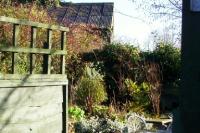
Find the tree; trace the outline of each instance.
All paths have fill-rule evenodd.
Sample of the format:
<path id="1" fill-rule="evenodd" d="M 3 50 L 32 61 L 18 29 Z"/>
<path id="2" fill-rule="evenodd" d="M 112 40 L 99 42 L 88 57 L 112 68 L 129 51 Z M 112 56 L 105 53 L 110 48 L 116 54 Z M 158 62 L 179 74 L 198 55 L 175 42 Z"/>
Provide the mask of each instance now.
<path id="1" fill-rule="evenodd" d="M 0 3 L 6 4 L 19 3 L 24 3 L 22 4 L 28 3 L 35 2 L 40 5 L 51 6 L 59 6 L 60 0 L 0 0 Z"/>
<path id="2" fill-rule="evenodd" d="M 150 15 L 154 17 L 154 18 L 158 16 L 163 17 L 169 17 L 175 19 L 181 19 L 182 13 L 182 1 L 180 0 L 153 0 L 149 1 L 143 0 L 131 0 L 135 5 L 136 3 L 136 7 L 139 9 L 141 9 L 145 11 L 146 15 Z"/>
<path id="3" fill-rule="evenodd" d="M 180 44 L 181 29 L 182 11 L 182 1 L 180 0 L 153 0 L 149 1 L 145 0 L 129 0 L 132 1 L 135 5 L 135 6 L 138 11 L 142 11 L 144 14 L 144 15 L 148 17 L 149 23 L 152 23 L 156 21 L 160 21 L 161 23 L 163 22 L 165 26 L 163 30 L 166 29 L 172 33 L 173 38 L 171 39 L 177 41 L 172 43 L 175 43 Z"/>

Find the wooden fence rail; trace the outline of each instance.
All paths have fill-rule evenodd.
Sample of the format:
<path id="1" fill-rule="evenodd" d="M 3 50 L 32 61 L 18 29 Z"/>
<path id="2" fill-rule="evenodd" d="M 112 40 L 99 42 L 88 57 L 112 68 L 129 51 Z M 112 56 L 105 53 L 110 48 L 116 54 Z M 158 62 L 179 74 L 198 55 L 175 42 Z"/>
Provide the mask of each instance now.
<path id="1" fill-rule="evenodd" d="M 34 54 L 44 54 L 45 56 L 45 60 L 46 64 L 44 69 L 43 67 L 44 74 L 49 74 L 52 72 L 50 71 L 51 65 L 51 55 L 60 55 L 61 57 L 61 63 L 60 70 L 60 74 L 65 74 L 65 56 L 67 53 L 65 49 L 66 41 L 66 34 L 69 30 L 69 28 L 60 26 L 45 24 L 40 23 L 36 22 L 29 21 L 27 20 L 23 20 L 12 18 L 1 16 L 0 17 L 0 22 L 11 23 L 13 24 L 13 46 L 4 46 L 0 44 L 0 51 L 3 52 L 12 52 L 12 74 L 14 74 L 16 73 L 16 69 L 15 65 L 17 60 L 16 59 L 16 53 L 29 53 L 30 55 L 30 74 L 33 74 L 33 67 L 35 59 L 34 58 Z M 19 41 L 20 25 L 29 26 L 31 27 L 31 35 L 30 44 L 31 42 L 30 48 L 24 48 L 18 47 Z M 36 44 L 37 28 L 42 28 L 47 30 L 47 43 L 45 47 L 46 48 L 34 48 L 34 47 Z M 61 32 L 61 50 L 55 50 L 51 49 L 52 43 L 52 32 L 53 30 L 57 30 Z"/>

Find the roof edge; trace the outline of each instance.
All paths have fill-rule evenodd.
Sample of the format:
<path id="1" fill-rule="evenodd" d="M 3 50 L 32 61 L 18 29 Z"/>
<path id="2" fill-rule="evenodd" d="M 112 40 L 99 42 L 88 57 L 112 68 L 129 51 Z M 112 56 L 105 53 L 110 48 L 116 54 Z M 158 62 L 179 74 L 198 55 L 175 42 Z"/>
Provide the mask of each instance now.
<path id="1" fill-rule="evenodd" d="M 68 4 L 66 5 L 73 4 L 110 4 L 114 5 L 114 2 L 81 2 L 83 3 L 79 2 L 75 3 L 77 2 L 60 2 L 60 5 L 64 4 L 62 5 Z"/>

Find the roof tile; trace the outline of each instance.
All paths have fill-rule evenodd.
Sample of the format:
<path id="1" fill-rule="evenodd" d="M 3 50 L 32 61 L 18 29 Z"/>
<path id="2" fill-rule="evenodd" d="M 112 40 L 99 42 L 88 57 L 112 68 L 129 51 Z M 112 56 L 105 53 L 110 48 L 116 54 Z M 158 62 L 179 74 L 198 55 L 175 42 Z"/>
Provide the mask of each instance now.
<path id="1" fill-rule="evenodd" d="M 75 23 L 82 23 L 91 24 L 97 26 L 98 26 L 101 28 L 110 28 L 112 24 L 113 13 L 113 9 L 114 5 L 113 3 L 61 3 L 62 7 L 53 8 L 49 9 L 49 13 L 52 15 L 56 15 L 58 22 L 63 24 L 66 25 L 72 24 Z"/>

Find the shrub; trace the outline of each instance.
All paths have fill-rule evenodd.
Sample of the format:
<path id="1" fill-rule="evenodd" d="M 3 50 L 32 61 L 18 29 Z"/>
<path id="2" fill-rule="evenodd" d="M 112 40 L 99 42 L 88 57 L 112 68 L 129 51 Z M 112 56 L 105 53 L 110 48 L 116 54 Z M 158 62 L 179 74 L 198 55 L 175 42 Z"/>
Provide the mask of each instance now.
<path id="1" fill-rule="evenodd" d="M 91 113 L 93 105 L 99 104 L 107 99 L 107 93 L 106 95 L 104 84 L 101 75 L 96 71 L 95 70 L 88 67 L 86 67 L 84 76 L 81 79 L 77 89 L 76 95 L 78 104 L 86 106 L 87 111 Z"/>
<path id="2" fill-rule="evenodd" d="M 127 103 L 136 109 L 135 107 L 138 106 L 138 110 L 146 110 L 151 102 L 153 105 L 153 110 L 159 114 L 160 99 L 162 103 L 162 97 L 169 92 L 174 96 L 177 96 L 180 79 L 180 49 L 175 47 L 169 43 L 162 43 L 161 41 L 153 51 L 145 52 L 140 51 L 139 49 L 129 44 L 117 43 L 110 44 L 105 46 L 102 50 L 96 50 L 92 53 L 88 53 L 83 55 L 83 61 L 89 61 L 94 62 L 96 69 L 104 75 L 104 80 L 106 85 L 106 89 L 110 103 L 113 103 L 113 105 L 119 107 L 120 110 L 123 105 Z M 141 85 L 145 83 L 150 84 L 152 89 L 148 92 L 151 94 L 144 93 L 144 98 L 139 98 L 141 93 L 135 94 L 131 96 L 129 90 L 127 90 L 127 86 L 126 79 L 130 79 L 133 83 L 137 83 L 137 87 L 141 88 Z M 151 97 L 150 102 L 145 102 L 146 98 L 147 97 Z M 132 103 L 133 99 L 140 103 Z"/>
<path id="3" fill-rule="evenodd" d="M 174 44 L 168 43 L 159 42 L 154 51 L 150 52 L 143 53 L 144 56 L 144 60 L 150 62 L 154 62 L 158 64 L 159 64 L 162 75 L 162 79 L 161 83 L 162 85 L 161 104 L 162 112 L 170 111 L 174 108 L 176 108 L 179 104 L 179 90 L 180 84 L 181 58 L 181 53 L 180 48 L 177 48 L 172 45 Z"/>
<path id="4" fill-rule="evenodd" d="M 68 24 L 63 25 L 69 27 L 68 40 L 68 48 L 69 52 L 78 53 L 84 53 L 93 51 L 95 49 L 100 49 L 104 46 L 105 42 L 101 35 L 101 31 L 97 30 L 98 28 L 94 26 L 82 23 L 78 24 L 73 24 L 67 25 Z"/>
<path id="5" fill-rule="evenodd" d="M 130 111 L 131 110 L 135 112 L 148 112 L 149 110 L 149 106 L 150 108 L 151 102 L 149 97 L 150 89 L 150 84 L 146 82 L 144 82 L 138 85 L 137 83 L 132 81 L 133 80 L 127 79 L 125 81 L 126 86 L 128 90 L 128 92 L 132 99 L 133 100 L 129 102 L 130 106 L 129 104 Z"/>
<path id="6" fill-rule="evenodd" d="M 173 44 L 169 43 L 165 43 L 162 42 L 158 43 L 154 51 L 150 52 L 151 53 L 146 53 L 145 58 L 146 61 L 153 61 L 159 64 L 160 64 L 162 71 L 163 75 L 163 79 L 164 83 L 168 82 L 172 82 L 180 78 L 180 74 L 181 60 L 181 53 L 180 49 L 173 46 Z"/>
<path id="7" fill-rule="evenodd" d="M 106 85 L 107 92 L 109 96 L 109 99 L 110 103 L 114 101 L 113 100 L 117 103 L 125 103 L 128 98 L 126 94 L 124 91 L 125 87 L 124 80 L 129 77 L 130 78 L 134 79 L 135 72 L 134 71 L 137 66 L 139 61 L 140 61 L 140 52 L 138 48 L 133 46 L 129 44 L 115 43 L 113 43 L 105 46 L 102 51 L 97 54 L 97 58 L 98 58 L 103 61 L 96 68 L 100 68 L 101 72 L 105 75 L 104 78 Z"/>
<path id="8" fill-rule="evenodd" d="M 84 119 L 84 114 L 85 114 L 84 110 L 83 110 L 80 108 L 76 106 L 72 107 L 71 106 L 68 110 L 69 117 L 77 121 L 78 119 L 78 121 L 82 119 L 83 117 Z"/>
<path id="9" fill-rule="evenodd" d="M 107 106 L 99 105 L 95 105 L 93 108 L 93 112 L 92 110 L 94 116 L 95 115 L 96 116 L 97 114 L 97 116 L 105 118 L 106 117 L 110 115 L 109 112 L 109 107 Z"/>

